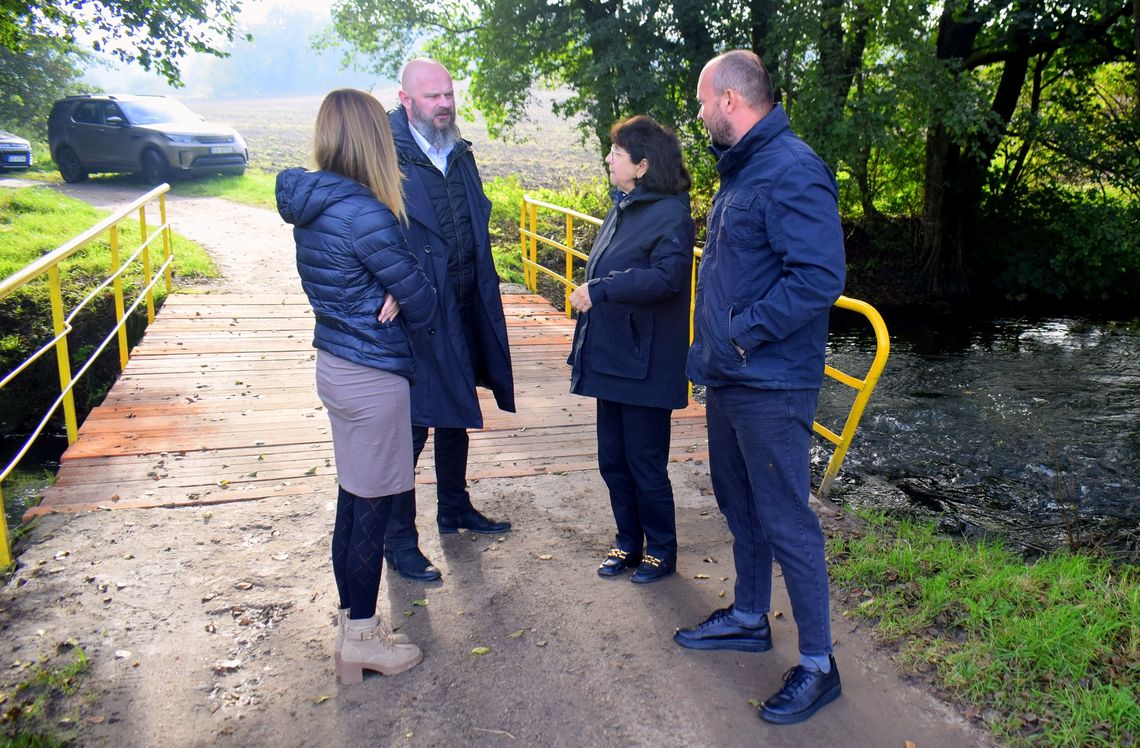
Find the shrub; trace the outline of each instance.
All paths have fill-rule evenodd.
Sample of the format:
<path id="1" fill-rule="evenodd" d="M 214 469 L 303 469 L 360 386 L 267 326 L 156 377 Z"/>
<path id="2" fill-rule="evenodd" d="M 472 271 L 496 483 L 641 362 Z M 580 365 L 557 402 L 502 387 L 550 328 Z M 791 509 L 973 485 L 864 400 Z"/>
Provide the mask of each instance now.
<path id="1" fill-rule="evenodd" d="M 1140 206 L 1096 191 L 1079 192 L 1056 187 L 1049 187 L 1029 194 L 1008 210 L 994 210 L 985 218 L 982 235 L 994 237 L 995 245 L 983 270 L 994 279 L 997 289 L 1009 298 L 1024 300 L 1048 299 L 1078 304 L 1125 304 L 1140 299 Z"/>

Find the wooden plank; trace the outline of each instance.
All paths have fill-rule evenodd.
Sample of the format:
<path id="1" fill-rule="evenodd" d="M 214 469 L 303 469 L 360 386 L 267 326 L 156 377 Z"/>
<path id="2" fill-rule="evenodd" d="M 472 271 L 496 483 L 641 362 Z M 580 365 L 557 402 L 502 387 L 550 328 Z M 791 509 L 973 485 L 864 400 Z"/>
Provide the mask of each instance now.
<path id="1" fill-rule="evenodd" d="M 315 391 L 311 308 L 301 294 L 206 294 L 171 295 L 133 354 L 127 368 L 104 401 L 81 426 L 80 439 L 66 451 L 56 483 L 44 492 L 44 501 L 25 515 L 29 518 L 52 512 L 94 511 L 121 508 L 184 507 L 285 496 L 314 500 L 335 495 L 335 464 L 327 419 Z M 499 412 L 489 391 L 479 390 L 486 428 L 471 432 L 468 478 L 475 480 L 596 469 L 596 401 L 569 393 L 570 368 L 565 364 L 575 324 L 535 294 L 504 296 L 516 385 L 517 414 Z M 703 406 L 692 403 L 673 414 L 671 461 L 708 459 Z M 433 449 L 429 440 L 417 470 L 417 483 L 434 483 Z"/>

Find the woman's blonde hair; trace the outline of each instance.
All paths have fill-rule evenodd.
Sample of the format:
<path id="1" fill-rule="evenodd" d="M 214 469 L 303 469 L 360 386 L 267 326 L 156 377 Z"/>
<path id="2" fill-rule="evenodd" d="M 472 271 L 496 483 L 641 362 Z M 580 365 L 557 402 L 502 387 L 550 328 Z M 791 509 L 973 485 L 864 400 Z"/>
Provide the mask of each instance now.
<path id="1" fill-rule="evenodd" d="M 402 178 L 387 114 L 380 103 L 368 93 L 353 89 L 338 89 L 329 93 L 322 103 L 316 119 L 314 142 L 314 157 L 318 168 L 350 178 L 364 185 L 402 221 L 407 221 L 402 189 Z"/>

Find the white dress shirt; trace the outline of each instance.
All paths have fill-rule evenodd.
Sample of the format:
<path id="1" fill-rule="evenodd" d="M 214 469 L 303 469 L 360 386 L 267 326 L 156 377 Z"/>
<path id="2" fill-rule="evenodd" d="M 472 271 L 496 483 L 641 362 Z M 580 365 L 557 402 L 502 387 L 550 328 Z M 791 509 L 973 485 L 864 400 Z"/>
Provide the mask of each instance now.
<path id="1" fill-rule="evenodd" d="M 444 150 L 431 145 L 423 135 L 409 121 L 409 129 L 413 137 L 423 152 L 442 174 L 446 175 L 447 171 L 447 163 L 448 157 L 455 144 L 451 144 Z"/>

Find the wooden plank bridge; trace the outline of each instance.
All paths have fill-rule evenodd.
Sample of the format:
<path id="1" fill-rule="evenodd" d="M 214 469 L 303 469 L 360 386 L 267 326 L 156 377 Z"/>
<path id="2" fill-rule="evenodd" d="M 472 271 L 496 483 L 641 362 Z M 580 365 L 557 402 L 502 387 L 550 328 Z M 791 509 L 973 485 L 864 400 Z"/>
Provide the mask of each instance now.
<path id="1" fill-rule="evenodd" d="M 304 295 L 185 294 L 172 294 L 133 352 L 127 367 L 102 404 L 88 415 L 74 444 L 65 452 L 56 482 L 25 518 L 51 513 L 134 508 L 195 506 L 279 496 L 302 497 L 333 496 L 335 469 L 328 421 L 315 392 L 312 312 Z M 486 428 L 472 433 L 468 479 L 495 478 L 596 469 L 595 401 L 569 394 L 569 369 L 566 365 L 574 325 L 539 295 L 511 294 L 503 298 L 514 367 L 517 414 L 499 412 L 490 394 L 480 389 Z M 671 460 L 707 459 L 704 407 L 692 401 L 685 410 L 674 412 Z M 430 443 L 422 455 L 417 482 L 435 482 Z"/>

